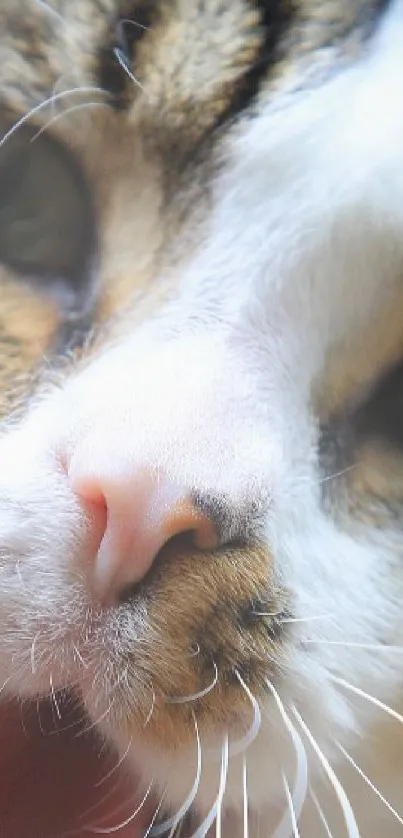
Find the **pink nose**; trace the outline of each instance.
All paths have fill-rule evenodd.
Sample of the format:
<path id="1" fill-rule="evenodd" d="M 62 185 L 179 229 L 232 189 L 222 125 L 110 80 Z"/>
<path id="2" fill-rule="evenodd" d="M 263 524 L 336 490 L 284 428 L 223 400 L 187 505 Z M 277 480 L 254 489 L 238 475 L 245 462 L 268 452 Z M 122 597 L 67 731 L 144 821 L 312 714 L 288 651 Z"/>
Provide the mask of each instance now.
<path id="1" fill-rule="evenodd" d="M 98 551 L 89 568 L 90 584 L 95 595 L 104 603 L 117 602 L 125 590 L 143 580 L 164 545 L 173 537 L 181 534 L 190 533 L 195 546 L 202 549 L 210 549 L 217 546 L 217 536 L 213 522 L 196 507 L 189 493 L 170 482 L 144 471 L 122 477 L 114 474 L 92 476 L 73 464 L 69 474 L 72 487 L 85 506 L 90 506 L 97 518 L 101 518 L 103 535 Z"/>

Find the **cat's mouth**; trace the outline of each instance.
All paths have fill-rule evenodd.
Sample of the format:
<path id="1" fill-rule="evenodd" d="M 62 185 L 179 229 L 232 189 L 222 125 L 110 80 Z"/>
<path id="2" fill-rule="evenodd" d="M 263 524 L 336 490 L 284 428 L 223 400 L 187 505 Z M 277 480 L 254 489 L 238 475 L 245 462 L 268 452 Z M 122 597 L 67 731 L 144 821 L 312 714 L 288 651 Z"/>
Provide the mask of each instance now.
<path id="1" fill-rule="evenodd" d="M 277 681 L 279 671 L 287 667 L 290 626 L 290 598 L 284 590 L 269 576 L 267 551 L 261 547 L 243 549 L 234 547 L 195 556 L 186 551 L 178 552 L 178 545 L 173 543 L 140 586 L 118 606 L 103 612 L 99 610 L 86 640 L 74 642 L 76 680 L 94 724 L 99 724 L 113 735 L 117 732 L 124 738 L 140 739 L 173 752 L 195 739 L 194 714 L 196 710 L 200 730 L 227 727 L 239 738 L 245 737 L 253 723 L 255 705 L 252 696 L 266 695 L 266 679 Z M 243 598 L 233 598 L 234 585 L 243 593 Z"/>
<path id="2" fill-rule="evenodd" d="M 139 838 L 150 825 L 155 805 L 151 795 L 135 815 L 133 814 L 143 796 L 141 781 L 124 771 L 116 754 L 108 749 L 94 730 L 88 731 L 88 721 L 79 703 L 67 694 L 57 696 L 57 711 L 53 699 L 16 704 L 3 704 L 0 710 L 0 726 L 2 741 L 0 760 L 0 817 L 4 834 L 11 838 L 30 838 L 34 832 L 44 838 L 53 838 L 75 834 L 79 838 L 87 838 L 97 832 L 119 828 L 118 834 L 126 838 Z"/>

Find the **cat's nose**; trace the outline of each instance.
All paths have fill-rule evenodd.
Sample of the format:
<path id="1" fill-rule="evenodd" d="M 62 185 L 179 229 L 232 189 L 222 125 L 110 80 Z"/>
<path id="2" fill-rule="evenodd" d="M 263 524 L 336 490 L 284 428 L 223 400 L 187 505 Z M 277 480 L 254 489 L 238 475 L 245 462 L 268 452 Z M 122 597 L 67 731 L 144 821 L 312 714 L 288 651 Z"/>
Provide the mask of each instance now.
<path id="1" fill-rule="evenodd" d="M 91 507 L 92 517 L 97 519 L 97 526 L 101 522 L 101 542 L 96 556 L 91 558 L 87 572 L 92 591 L 105 605 L 118 602 L 127 589 L 141 582 L 151 568 L 160 551 L 173 537 L 188 533 L 195 547 L 202 549 L 211 549 L 218 545 L 218 537 L 212 520 L 198 508 L 190 493 L 167 479 L 144 470 L 136 471 L 122 475 L 118 473 L 90 475 L 73 464 L 69 476 L 73 490 L 80 498 L 84 506 Z"/>

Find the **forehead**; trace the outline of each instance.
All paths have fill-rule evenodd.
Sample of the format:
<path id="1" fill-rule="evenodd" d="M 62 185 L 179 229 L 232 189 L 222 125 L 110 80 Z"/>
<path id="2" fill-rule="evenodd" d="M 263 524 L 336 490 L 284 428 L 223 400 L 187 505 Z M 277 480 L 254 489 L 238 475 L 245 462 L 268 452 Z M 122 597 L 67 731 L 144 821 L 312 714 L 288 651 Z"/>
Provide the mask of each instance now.
<path id="1" fill-rule="evenodd" d="M 14 252 L 18 250 L 18 233 L 27 234 L 18 213 L 34 215 L 33 234 L 44 239 L 59 226 L 67 237 L 63 244 L 65 259 L 78 242 L 78 200 L 94 215 L 95 236 L 73 284 L 73 308 L 65 305 L 66 297 L 54 293 L 61 284 L 56 265 L 44 277 L 21 259 L 2 259 L 8 251 L 0 234 L 2 299 L 7 300 L 0 317 L 0 389 L 3 395 L 3 416 L 24 392 L 31 373 L 43 356 L 67 348 L 60 337 L 105 321 L 126 305 L 135 291 L 144 291 L 173 258 L 171 244 L 175 240 L 175 259 L 184 259 L 199 234 L 183 230 L 191 212 L 204 220 L 209 212 L 208 184 L 217 162 L 216 149 L 231 130 L 234 121 L 258 118 L 262 103 L 280 101 L 288 93 L 317 82 L 360 48 L 381 5 L 380 0 L 270 0 L 203 0 L 136 0 L 129 2 L 102 0 L 3 0 L 0 9 L 0 187 L 3 203 L 0 220 L 3 226 L 9 195 L 13 195 Z M 3 187 L 12 169 L 17 147 L 22 155 L 24 146 L 29 152 L 30 170 L 39 174 L 30 180 L 31 193 Z M 82 192 L 71 174 L 82 170 Z M 66 206 L 77 223 L 74 237 Z M 18 377 L 21 387 L 10 385 Z"/>
<path id="2" fill-rule="evenodd" d="M 12 0 L 4 0 L 0 8 L 1 38 L 1 82 L 3 94 L 11 98 L 24 109 L 51 92 L 61 79 L 75 78 L 76 83 L 94 83 L 102 70 L 102 63 L 113 57 L 113 47 L 122 46 L 122 32 L 134 47 L 134 74 L 139 81 L 147 79 L 148 95 L 163 108 L 163 117 L 167 117 L 170 109 L 181 106 L 177 119 L 183 118 L 184 103 L 198 116 L 200 103 L 214 105 L 214 113 L 227 106 L 234 95 L 233 85 L 244 80 L 245 72 L 253 70 L 255 75 L 247 80 L 255 86 L 263 80 L 263 86 L 270 86 L 271 77 L 287 76 L 292 66 L 308 55 L 312 66 L 334 62 L 336 53 L 346 52 L 369 31 L 386 0 L 219 0 L 129 0 L 22 0 L 17 4 Z"/>

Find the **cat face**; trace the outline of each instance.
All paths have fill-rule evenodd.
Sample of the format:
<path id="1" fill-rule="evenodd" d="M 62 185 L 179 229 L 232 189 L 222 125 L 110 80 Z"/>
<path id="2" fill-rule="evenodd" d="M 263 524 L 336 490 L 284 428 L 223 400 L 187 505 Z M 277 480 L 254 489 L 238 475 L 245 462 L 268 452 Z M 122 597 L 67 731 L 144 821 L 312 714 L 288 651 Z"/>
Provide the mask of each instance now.
<path id="1" fill-rule="evenodd" d="M 242 812 L 242 784 L 247 776 L 251 813 L 265 811 L 269 828 L 277 836 L 289 833 L 292 805 L 299 816 L 311 781 L 345 748 L 360 748 L 379 717 L 364 692 L 396 706 L 401 693 L 402 509 L 398 389 L 403 333 L 400 312 L 403 253 L 401 45 L 402 4 L 359 1 L 253 3 L 245 0 L 116 3 L 108 0 L 2 2 L 1 11 L 0 259 L 1 263 L 0 366 L 2 433 L 0 440 L 0 663 L 6 691 L 26 697 L 74 686 L 93 721 L 164 796 L 166 831 L 192 808 L 206 832 L 222 805 L 230 818 Z M 350 817 L 342 791 L 333 783 L 344 817 Z"/>

